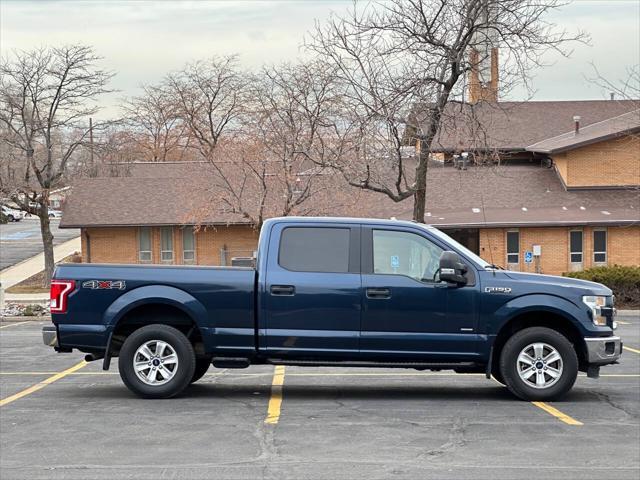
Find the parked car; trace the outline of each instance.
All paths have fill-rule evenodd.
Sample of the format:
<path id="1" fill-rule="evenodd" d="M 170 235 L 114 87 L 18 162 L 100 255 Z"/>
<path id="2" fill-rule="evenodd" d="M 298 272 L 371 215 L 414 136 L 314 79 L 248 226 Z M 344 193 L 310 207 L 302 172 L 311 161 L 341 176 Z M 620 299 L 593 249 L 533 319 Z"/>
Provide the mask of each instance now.
<path id="1" fill-rule="evenodd" d="M 102 359 L 107 370 L 113 357 L 118 357 L 120 376 L 127 387 L 140 396 L 151 398 L 172 397 L 203 376 L 211 364 L 220 368 L 244 368 L 256 364 L 319 366 L 388 367 L 483 373 L 506 385 L 515 396 L 528 400 L 559 399 L 572 388 L 579 370 L 597 378 L 600 366 L 617 362 L 623 345 L 615 330 L 612 290 L 596 283 L 568 278 L 506 271 L 487 262 L 435 228 L 409 222 L 364 219 L 280 218 L 265 222 L 260 235 L 256 268 L 175 266 L 68 264 L 57 265 L 51 287 L 52 326 L 43 327 L 43 341 L 61 352 L 85 351 L 87 361 Z"/>
<path id="2" fill-rule="evenodd" d="M 48 212 L 49 219 L 50 218 L 54 218 L 58 219 L 62 217 L 62 211 L 53 209 L 49 209 Z"/>
<path id="3" fill-rule="evenodd" d="M 25 215 L 22 211 L 15 209 L 5 205 L 2 205 L 1 208 L 2 214 L 6 217 L 8 221 L 17 222 L 23 219 Z"/>

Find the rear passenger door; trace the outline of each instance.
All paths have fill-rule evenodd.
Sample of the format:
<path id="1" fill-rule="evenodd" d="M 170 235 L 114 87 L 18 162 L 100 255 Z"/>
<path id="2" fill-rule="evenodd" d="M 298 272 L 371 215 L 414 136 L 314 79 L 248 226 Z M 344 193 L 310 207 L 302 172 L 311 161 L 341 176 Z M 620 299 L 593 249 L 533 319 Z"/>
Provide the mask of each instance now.
<path id="1" fill-rule="evenodd" d="M 282 223 L 274 225 L 271 233 L 263 295 L 263 316 L 265 329 L 261 331 L 260 345 L 273 355 L 301 358 L 340 356 L 347 352 L 357 354 L 359 347 L 361 299 L 360 258 L 360 226 L 353 224 L 293 224 Z"/>

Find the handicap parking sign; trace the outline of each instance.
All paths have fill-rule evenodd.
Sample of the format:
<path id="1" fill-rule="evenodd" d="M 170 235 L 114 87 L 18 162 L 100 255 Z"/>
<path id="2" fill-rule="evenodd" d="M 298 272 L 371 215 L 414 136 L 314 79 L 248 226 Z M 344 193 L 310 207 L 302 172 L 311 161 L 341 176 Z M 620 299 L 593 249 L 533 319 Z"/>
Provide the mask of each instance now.
<path id="1" fill-rule="evenodd" d="M 391 267 L 394 268 L 399 268 L 400 266 L 399 256 L 395 255 L 391 256 Z"/>
<path id="2" fill-rule="evenodd" d="M 530 251 L 526 251 L 525 254 L 525 262 L 528 263 L 532 263 L 533 259 L 533 253 Z"/>

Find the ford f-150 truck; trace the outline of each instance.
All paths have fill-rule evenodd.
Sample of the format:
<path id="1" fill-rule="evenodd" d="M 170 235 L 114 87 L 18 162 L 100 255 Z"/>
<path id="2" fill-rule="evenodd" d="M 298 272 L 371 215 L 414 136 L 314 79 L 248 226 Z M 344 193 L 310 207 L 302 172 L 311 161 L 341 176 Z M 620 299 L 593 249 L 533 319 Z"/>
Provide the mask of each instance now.
<path id="1" fill-rule="evenodd" d="M 267 220 L 261 230 L 255 269 L 188 266 L 61 264 L 56 268 L 51 286 L 52 326 L 43 327 L 43 341 L 60 352 L 83 351 L 87 360 L 102 360 L 105 371 L 117 356 L 120 375 L 127 388 L 146 398 L 172 398 L 204 375 L 210 366 L 242 369 L 253 364 L 312 366 L 386 367 L 438 370 L 448 369 L 460 373 L 481 372 L 503 384 L 519 398 L 530 400 L 558 399 L 572 388 L 579 370 L 597 378 L 600 366 L 617 362 L 623 346 L 615 331 L 612 291 L 600 284 L 568 278 L 507 271 L 487 262 L 437 229 L 417 223 L 389 220 L 286 217 Z"/>

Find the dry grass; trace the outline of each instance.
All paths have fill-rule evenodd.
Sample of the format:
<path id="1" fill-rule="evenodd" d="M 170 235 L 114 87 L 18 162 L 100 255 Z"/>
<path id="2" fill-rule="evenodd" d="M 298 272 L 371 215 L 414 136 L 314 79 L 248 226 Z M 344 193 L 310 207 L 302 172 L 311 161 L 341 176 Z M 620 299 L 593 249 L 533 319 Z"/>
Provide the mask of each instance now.
<path id="1" fill-rule="evenodd" d="M 12 286 L 5 290 L 6 293 L 15 294 L 24 294 L 47 293 L 49 292 L 49 287 L 44 285 L 45 274 L 43 270 L 24 280 Z M 79 263 L 77 258 L 81 258 L 78 253 L 74 253 L 60 260 L 57 264 L 64 263 Z"/>

